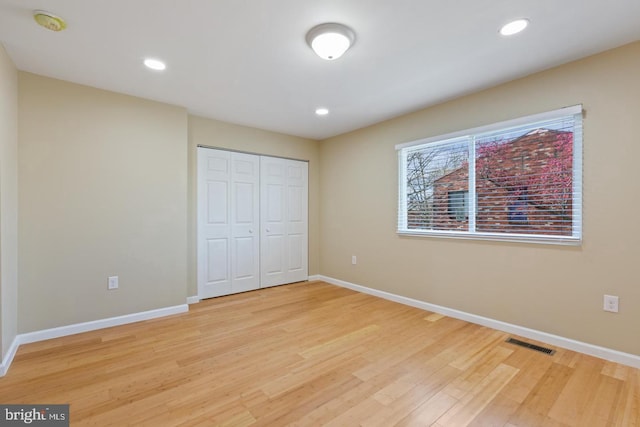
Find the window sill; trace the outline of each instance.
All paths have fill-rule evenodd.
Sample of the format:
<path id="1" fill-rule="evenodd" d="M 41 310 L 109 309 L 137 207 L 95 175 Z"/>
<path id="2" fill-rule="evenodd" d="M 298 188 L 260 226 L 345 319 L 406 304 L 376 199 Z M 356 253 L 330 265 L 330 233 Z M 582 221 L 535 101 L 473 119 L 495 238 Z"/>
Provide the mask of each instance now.
<path id="1" fill-rule="evenodd" d="M 514 243 L 527 243 L 572 246 L 581 246 L 583 240 L 579 237 L 563 236 L 537 236 L 521 234 L 513 234 L 507 235 L 496 233 L 471 233 L 464 231 L 443 231 L 421 230 L 397 230 L 397 234 L 402 237 L 417 237 L 440 238 L 447 238 L 469 240 L 500 241 Z"/>

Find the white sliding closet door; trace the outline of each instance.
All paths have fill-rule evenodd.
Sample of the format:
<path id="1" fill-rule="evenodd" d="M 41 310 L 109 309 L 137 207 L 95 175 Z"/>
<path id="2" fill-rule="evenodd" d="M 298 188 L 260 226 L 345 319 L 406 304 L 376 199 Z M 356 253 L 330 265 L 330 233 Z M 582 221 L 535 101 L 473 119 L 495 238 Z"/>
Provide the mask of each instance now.
<path id="1" fill-rule="evenodd" d="M 261 173 L 261 287 L 265 287 L 308 280 L 308 163 L 300 161 L 268 157 L 261 157 L 260 169 Z"/>
<path id="2" fill-rule="evenodd" d="M 198 292 L 200 298 L 208 298 L 256 289 L 260 287 L 259 226 L 260 205 L 259 200 L 260 165 L 259 156 L 204 148 L 198 148 L 198 185 L 197 270 Z"/>

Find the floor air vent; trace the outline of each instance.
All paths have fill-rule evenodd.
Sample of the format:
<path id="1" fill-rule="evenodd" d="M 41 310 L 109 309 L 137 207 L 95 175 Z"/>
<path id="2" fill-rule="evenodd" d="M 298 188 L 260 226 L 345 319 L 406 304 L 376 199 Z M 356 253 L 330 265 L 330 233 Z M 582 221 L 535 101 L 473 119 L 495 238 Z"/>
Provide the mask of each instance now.
<path id="1" fill-rule="evenodd" d="M 512 338 L 508 338 L 505 342 L 531 349 L 545 354 L 552 355 L 555 353 L 555 350 L 548 348 L 543 347 L 516 339 Z"/>

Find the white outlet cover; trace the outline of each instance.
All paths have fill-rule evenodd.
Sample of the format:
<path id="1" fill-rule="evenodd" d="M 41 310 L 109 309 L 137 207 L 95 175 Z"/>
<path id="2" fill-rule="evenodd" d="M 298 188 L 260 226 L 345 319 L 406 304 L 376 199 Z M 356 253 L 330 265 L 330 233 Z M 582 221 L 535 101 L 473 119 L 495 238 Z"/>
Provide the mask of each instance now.
<path id="1" fill-rule="evenodd" d="M 109 290 L 118 289 L 118 276 L 112 276 L 108 277 L 108 288 Z"/>
<path id="2" fill-rule="evenodd" d="M 615 312 L 617 313 L 619 310 L 619 297 L 617 296 L 608 295 L 604 295 L 604 308 L 603 306 L 604 311 Z"/>

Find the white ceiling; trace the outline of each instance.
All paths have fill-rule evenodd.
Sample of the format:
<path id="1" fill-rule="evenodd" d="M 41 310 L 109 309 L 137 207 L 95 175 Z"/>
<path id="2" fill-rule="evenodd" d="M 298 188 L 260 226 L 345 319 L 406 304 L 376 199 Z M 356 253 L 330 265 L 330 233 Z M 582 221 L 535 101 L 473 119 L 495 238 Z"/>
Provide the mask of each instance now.
<path id="1" fill-rule="evenodd" d="M 20 70 L 186 107 L 191 113 L 234 123 L 316 139 L 324 139 L 585 56 L 640 39 L 640 0 L 455 0 L 119 0 L 0 0 L 0 40 Z M 305 43 L 305 33 L 312 27 L 323 22 L 341 22 L 355 30 L 356 44 L 340 59 L 328 62 L 317 57 Z M 32 9 L 43 9 L 66 18 L 68 29 L 57 34 L 37 26 L 32 17 Z M 528 17 L 532 23 L 526 31 L 508 39 L 497 34 L 500 25 L 519 17 Z M 161 73 L 148 71 L 141 63 L 147 55 L 167 61 L 167 70 Z M 329 116 L 317 117 L 313 111 L 321 105 L 331 109 Z"/>

